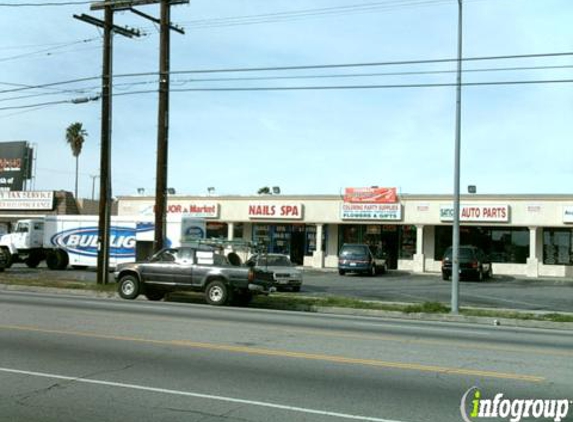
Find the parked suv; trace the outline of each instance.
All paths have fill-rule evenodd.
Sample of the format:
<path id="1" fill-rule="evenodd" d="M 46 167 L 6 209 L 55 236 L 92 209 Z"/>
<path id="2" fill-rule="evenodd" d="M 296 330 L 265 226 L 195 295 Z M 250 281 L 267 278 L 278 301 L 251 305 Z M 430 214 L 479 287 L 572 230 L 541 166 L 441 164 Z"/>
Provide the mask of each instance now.
<path id="1" fill-rule="evenodd" d="M 459 267 L 460 277 L 470 277 L 480 281 L 493 276 L 491 260 L 481 249 L 475 246 L 459 246 Z M 452 274 L 452 247 L 449 247 L 445 252 L 442 261 L 442 276 L 443 280 L 449 280 Z"/>
<path id="2" fill-rule="evenodd" d="M 343 244 L 339 252 L 338 269 L 340 275 L 343 275 L 347 272 L 356 272 L 365 273 L 372 276 L 376 275 L 378 273 L 384 273 L 388 270 L 387 263 L 387 258 L 386 253 L 381 249 L 377 249 L 374 253 L 368 244 Z"/>

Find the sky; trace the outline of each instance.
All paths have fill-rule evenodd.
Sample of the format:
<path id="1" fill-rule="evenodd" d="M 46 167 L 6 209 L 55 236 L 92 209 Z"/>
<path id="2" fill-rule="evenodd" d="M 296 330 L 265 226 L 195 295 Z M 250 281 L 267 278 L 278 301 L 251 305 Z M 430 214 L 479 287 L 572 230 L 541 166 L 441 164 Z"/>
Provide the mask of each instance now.
<path id="1" fill-rule="evenodd" d="M 185 35 L 171 33 L 171 77 L 168 185 L 181 195 L 206 195 L 211 186 L 217 195 L 254 195 L 263 186 L 279 186 L 284 195 L 337 195 L 347 187 L 396 187 L 401 194 L 452 194 L 454 189 L 456 82 L 455 61 L 434 62 L 457 57 L 458 2 L 454 0 L 190 0 L 189 4 L 171 7 L 171 21 L 185 29 Z M 573 53 L 573 0 L 463 0 L 463 58 L 482 58 L 463 61 L 463 83 L 508 82 L 512 84 L 463 85 L 461 105 L 461 188 L 475 184 L 478 194 L 568 194 L 573 190 L 573 55 L 530 57 L 555 53 Z M 74 99 L 97 97 L 101 91 L 102 31 L 72 16 L 84 13 L 103 19 L 103 11 L 90 11 L 90 2 L 68 0 L 0 0 L 0 142 L 26 140 L 36 148 L 35 178 L 29 185 L 35 190 L 74 190 L 75 161 L 64 134 L 70 123 L 81 122 L 88 133 L 79 161 L 79 197 L 98 196 L 101 125 L 101 101 L 73 104 Z M 129 12 L 115 12 L 115 24 L 142 29 L 144 36 L 132 40 L 116 34 L 113 41 L 112 196 L 136 195 L 141 187 L 149 196 L 155 193 L 158 104 L 159 33 L 152 23 Z M 324 89 L 287 90 L 193 91 L 198 88 L 278 88 L 283 87 L 329 87 Z M 41 88 L 13 89 L 81 79 L 93 79 Z M 140 6 L 139 10 L 158 17 L 159 5 Z M 361 64 L 353 67 L 317 67 L 342 64 Z M 280 70 L 236 71 L 262 68 L 284 68 Z M 308 69 L 283 69 L 295 66 L 316 66 Z M 411 64 L 388 65 L 406 61 Z"/>

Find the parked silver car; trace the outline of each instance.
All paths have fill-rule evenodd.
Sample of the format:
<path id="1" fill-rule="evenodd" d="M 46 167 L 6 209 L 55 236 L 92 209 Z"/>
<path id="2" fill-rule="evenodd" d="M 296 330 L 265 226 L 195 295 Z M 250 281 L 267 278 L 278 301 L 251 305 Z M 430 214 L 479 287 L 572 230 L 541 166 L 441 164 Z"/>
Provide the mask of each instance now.
<path id="1" fill-rule="evenodd" d="M 273 273 L 276 288 L 281 289 L 288 288 L 294 292 L 299 292 L 303 282 L 303 276 L 302 271 L 293 264 L 289 256 L 284 254 L 264 253 L 252 255 L 247 262 L 247 266 L 253 266 L 256 268 L 260 268 Z"/>

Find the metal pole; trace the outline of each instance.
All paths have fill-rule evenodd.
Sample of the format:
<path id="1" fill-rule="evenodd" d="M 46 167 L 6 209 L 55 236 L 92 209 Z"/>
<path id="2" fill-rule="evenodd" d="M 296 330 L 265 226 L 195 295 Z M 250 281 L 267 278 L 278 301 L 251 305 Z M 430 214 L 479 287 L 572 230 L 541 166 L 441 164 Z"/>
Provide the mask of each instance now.
<path id="1" fill-rule="evenodd" d="M 155 224 L 154 250 L 158 252 L 164 245 L 166 219 L 168 148 L 169 110 L 169 73 L 170 69 L 169 65 L 170 33 L 170 4 L 169 0 L 162 0 L 161 5 L 160 28 L 160 71 L 159 94 L 158 131 L 157 152 L 156 185 Z"/>
<path id="2" fill-rule="evenodd" d="M 459 314 L 459 257 L 460 235 L 460 160 L 461 138 L 461 97 L 462 51 L 462 0 L 458 0 L 458 41 L 457 64 L 456 103 L 455 142 L 454 191 L 453 240 L 452 238 L 452 282 L 451 305 L 451 314 Z"/>
<path id="3" fill-rule="evenodd" d="M 111 145 L 111 113 L 112 77 L 112 45 L 113 11 L 111 6 L 105 6 L 103 67 L 102 80 L 102 110 L 101 133 L 100 181 L 99 223 L 98 232 L 97 284 L 107 284 L 109 272 L 109 239 L 110 217 L 111 183 L 110 167 L 111 159 L 110 149 Z"/>

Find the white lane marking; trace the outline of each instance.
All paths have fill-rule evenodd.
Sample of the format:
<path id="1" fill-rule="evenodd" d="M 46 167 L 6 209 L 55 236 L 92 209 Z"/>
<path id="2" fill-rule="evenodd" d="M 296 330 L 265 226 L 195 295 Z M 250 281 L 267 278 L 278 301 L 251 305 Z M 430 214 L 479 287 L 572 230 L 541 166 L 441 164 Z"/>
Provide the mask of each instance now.
<path id="1" fill-rule="evenodd" d="M 28 371 L 0 367 L 0 372 L 54 379 L 81 383 L 107 386 L 165 394 L 198 398 L 263 407 L 302 413 L 321 415 L 353 420 L 376 422 L 406 422 L 404 421 L 391 420 L 365 416 L 326 411 L 278 404 L 274 403 L 248 400 L 229 397 L 196 393 L 186 391 L 157 388 L 140 385 L 82 378 L 65 376 L 53 374 Z"/>

